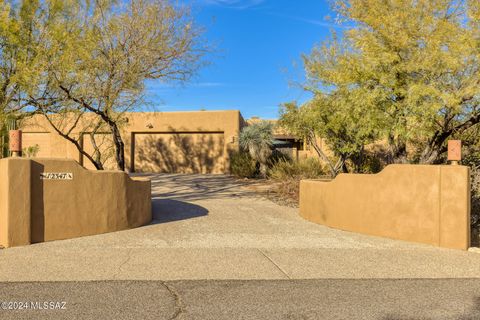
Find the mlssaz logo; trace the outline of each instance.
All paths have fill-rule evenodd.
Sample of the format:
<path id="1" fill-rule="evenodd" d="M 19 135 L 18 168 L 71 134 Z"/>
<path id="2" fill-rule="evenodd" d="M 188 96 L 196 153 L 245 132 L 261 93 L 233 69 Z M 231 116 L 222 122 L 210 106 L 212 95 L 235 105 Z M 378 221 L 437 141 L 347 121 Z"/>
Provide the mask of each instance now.
<path id="1" fill-rule="evenodd" d="M 43 180 L 73 180 L 73 173 L 67 172 L 60 173 L 46 172 L 42 172 L 44 173 L 40 173 L 40 179 Z"/>

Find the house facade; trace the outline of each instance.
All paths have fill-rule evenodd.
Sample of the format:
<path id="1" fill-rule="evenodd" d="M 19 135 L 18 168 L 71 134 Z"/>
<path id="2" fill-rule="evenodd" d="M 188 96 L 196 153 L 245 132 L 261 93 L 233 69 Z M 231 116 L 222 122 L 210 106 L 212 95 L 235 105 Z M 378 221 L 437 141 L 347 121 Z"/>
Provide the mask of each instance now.
<path id="1" fill-rule="evenodd" d="M 226 111 L 159 112 L 133 112 L 124 114 L 125 120 L 122 126 L 122 136 L 125 146 L 126 169 L 130 172 L 205 173 L 226 173 L 229 169 L 229 154 L 239 149 L 238 140 L 240 130 L 246 123 L 238 110 Z M 75 160 L 88 169 L 94 169 L 93 165 L 86 157 L 82 155 L 74 144 L 58 134 L 49 122 L 40 114 L 21 122 L 20 128 L 23 132 L 23 150 L 35 150 L 34 156 L 44 158 L 67 158 Z M 110 134 L 96 131 L 94 142 L 102 153 L 104 169 L 116 170 L 113 146 Z M 91 137 L 91 132 L 85 129 L 88 122 L 93 119 L 93 115 L 86 114 L 80 123 L 72 130 L 71 135 L 76 138 L 87 153 L 92 154 L 94 150 Z M 70 119 L 58 120 L 66 123 L 58 123 L 58 127 L 62 126 L 64 133 L 74 121 Z"/>

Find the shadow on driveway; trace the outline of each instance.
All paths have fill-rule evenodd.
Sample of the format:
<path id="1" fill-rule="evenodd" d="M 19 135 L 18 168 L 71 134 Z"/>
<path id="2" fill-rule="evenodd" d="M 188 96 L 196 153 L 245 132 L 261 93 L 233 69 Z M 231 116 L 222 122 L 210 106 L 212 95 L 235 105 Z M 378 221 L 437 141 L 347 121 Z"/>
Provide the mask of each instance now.
<path id="1" fill-rule="evenodd" d="M 176 200 L 168 199 L 163 199 L 154 198 L 152 201 L 152 224 L 157 224 L 189 219 L 200 217 L 208 215 L 208 210 L 201 206 L 189 203 Z"/>
<path id="2" fill-rule="evenodd" d="M 152 197 L 155 198 L 159 197 L 163 199 L 167 198 L 172 200 L 191 201 L 217 199 L 224 199 L 248 197 L 256 196 L 255 192 L 244 188 L 248 183 L 239 179 L 235 179 L 227 175 L 212 175 L 190 174 L 132 174 L 132 176 L 140 176 L 149 178 L 152 182 Z"/>

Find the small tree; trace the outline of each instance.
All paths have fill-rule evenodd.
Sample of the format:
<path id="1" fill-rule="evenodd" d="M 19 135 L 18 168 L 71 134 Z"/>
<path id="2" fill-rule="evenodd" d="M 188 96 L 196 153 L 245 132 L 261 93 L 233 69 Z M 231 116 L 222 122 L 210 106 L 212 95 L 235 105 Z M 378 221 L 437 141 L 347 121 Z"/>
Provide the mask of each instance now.
<path id="1" fill-rule="evenodd" d="M 7 130 L 12 128 L 11 123 L 13 119 L 17 119 L 22 117 L 19 113 L 24 109 L 25 104 L 22 100 L 25 96 L 24 88 L 31 85 L 31 81 L 39 72 L 36 68 L 36 63 L 39 58 L 39 52 L 35 50 L 35 44 L 40 41 L 40 32 L 34 28 L 36 17 L 33 13 L 35 6 L 34 1 L 12 1 L 0 1 L 0 130 L 3 136 Z"/>
<path id="2" fill-rule="evenodd" d="M 267 163 L 269 158 L 272 153 L 273 135 L 273 125 L 269 122 L 264 121 L 252 124 L 242 129 L 239 140 L 240 147 L 248 151 L 253 159 L 259 163 L 260 167 L 260 173 L 263 178 L 265 178 L 267 174 Z"/>
<path id="3" fill-rule="evenodd" d="M 363 110 L 360 105 L 353 100 L 348 100 L 347 95 L 327 95 L 316 93 L 315 98 L 300 107 L 293 103 L 284 104 L 280 111 L 280 122 L 291 132 L 304 138 L 313 148 L 321 160 L 327 164 L 333 178 L 341 171 L 348 172 L 347 159 L 352 163 L 354 172 L 360 171 L 366 145 L 373 142 L 377 136 L 377 130 L 373 125 L 376 121 L 372 121 L 373 115 Z M 328 157 L 318 144 L 320 138 L 325 139 L 325 143 L 333 154 L 332 158 Z"/>
<path id="4" fill-rule="evenodd" d="M 66 0 L 36 1 L 22 0 L 20 7 L 26 7 L 31 23 L 27 25 L 22 24 L 18 27 L 33 29 L 39 40 L 29 43 L 35 53 L 35 76 L 22 89 L 29 94 L 26 103 L 35 107 L 37 112 L 43 114 L 58 133 L 73 143 L 82 154 L 87 154 L 79 140 L 79 134 L 89 133 L 96 153 L 86 157 L 99 169 L 103 168 L 98 159 L 94 133 L 99 129 L 111 135 L 118 169 L 125 170 L 124 142 L 121 135 L 122 126 L 126 124 L 125 113 L 133 110 L 144 102 L 145 81 L 151 79 L 166 82 L 188 80 L 196 71 L 206 46 L 199 40 L 201 30 L 195 27 L 187 9 L 173 4 L 166 0 L 93 1 L 85 0 Z M 54 114 L 61 114 L 64 119 L 81 119 L 68 126 L 58 125 Z M 10 16 L 21 16 L 16 5 L 10 7 Z M 94 115 L 91 122 L 83 120 L 85 114 Z M 16 45 L 7 41 L 6 46 Z"/>

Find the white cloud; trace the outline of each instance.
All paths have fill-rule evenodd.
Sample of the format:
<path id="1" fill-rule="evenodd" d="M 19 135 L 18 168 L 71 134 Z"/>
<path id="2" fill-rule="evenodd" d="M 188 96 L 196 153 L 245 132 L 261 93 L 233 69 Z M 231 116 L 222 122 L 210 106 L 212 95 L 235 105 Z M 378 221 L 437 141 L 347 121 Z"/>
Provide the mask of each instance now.
<path id="1" fill-rule="evenodd" d="M 326 21 L 311 19 L 301 17 L 276 13 L 270 13 L 271 15 L 279 17 L 298 21 L 327 28 L 342 29 L 348 29 L 349 27 L 345 25 L 335 23 Z"/>
<path id="2" fill-rule="evenodd" d="M 227 84 L 220 82 L 203 82 L 181 83 L 176 83 L 178 84 L 172 83 L 166 83 L 158 81 L 147 81 L 146 84 L 147 90 L 163 91 L 176 90 L 183 88 L 193 87 L 204 88 L 222 87 L 227 86 Z"/>
<path id="3" fill-rule="evenodd" d="M 193 86 L 200 87 L 221 87 L 226 85 L 224 83 L 216 82 L 200 82 L 198 83 L 194 83 Z"/>
<path id="4" fill-rule="evenodd" d="M 213 5 L 241 10 L 251 8 L 259 5 L 266 1 L 264 0 L 198 0 L 198 2 L 204 5 Z"/>

